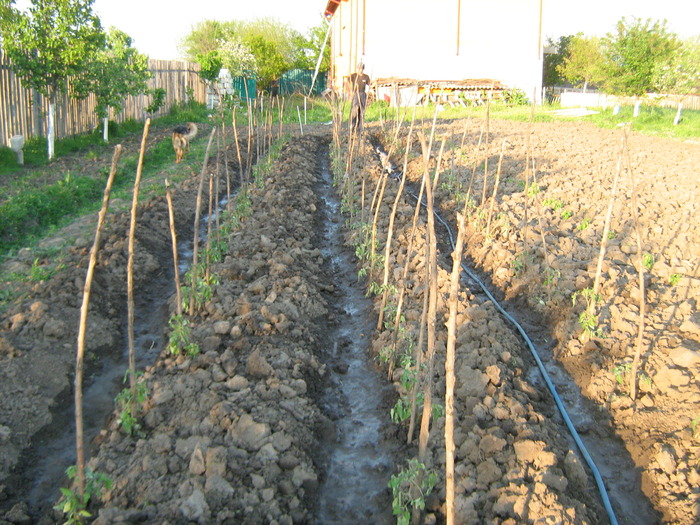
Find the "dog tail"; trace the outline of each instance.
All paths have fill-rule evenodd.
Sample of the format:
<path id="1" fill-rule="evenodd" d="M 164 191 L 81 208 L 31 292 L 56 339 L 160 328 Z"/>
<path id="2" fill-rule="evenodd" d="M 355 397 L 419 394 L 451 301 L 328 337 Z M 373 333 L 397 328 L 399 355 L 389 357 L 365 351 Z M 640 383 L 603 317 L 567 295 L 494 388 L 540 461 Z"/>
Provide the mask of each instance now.
<path id="1" fill-rule="evenodd" d="M 188 122 L 190 123 L 187 123 L 187 130 L 185 134 L 184 135 L 185 139 L 189 141 L 196 137 L 196 136 L 198 132 L 198 128 L 196 124 L 192 122 Z"/>

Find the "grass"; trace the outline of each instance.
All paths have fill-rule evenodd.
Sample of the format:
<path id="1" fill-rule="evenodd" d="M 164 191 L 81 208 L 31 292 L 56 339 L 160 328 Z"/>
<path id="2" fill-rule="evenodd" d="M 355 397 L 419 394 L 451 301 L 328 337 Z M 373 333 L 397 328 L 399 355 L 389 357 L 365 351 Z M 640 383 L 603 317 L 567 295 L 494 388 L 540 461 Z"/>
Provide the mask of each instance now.
<path id="1" fill-rule="evenodd" d="M 56 182 L 47 181 L 47 170 L 62 165 L 47 163 L 44 139 L 31 139 L 25 149 L 25 168 L 16 166 L 16 159 L 7 159 L 0 154 L 0 176 L 14 174 L 12 182 L 5 185 L 3 201 L 0 205 L 0 260 L 7 258 L 20 248 L 33 245 L 40 239 L 87 213 L 95 212 L 100 207 L 105 183 L 109 171 L 108 167 L 84 170 L 80 175 L 66 170 Z M 203 149 L 205 140 L 200 137 L 192 146 L 193 154 L 187 157 L 183 164 L 175 165 L 173 161 L 172 146 L 169 140 L 163 140 L 151 146 L 145 155 L 143 173 L 143 187 L 148 189 L 139 195 L 144 200 L 156 194 L 165 193 L 161 175 L 165 170 L 172 179 L 185 176 L 191 163 L 199 162 L 198 149 Z M 76 152 L 83 152 L 83 164 L 87 164 L 97 151 L 110 157 L 113 151 L 113 144 L 105 144 L 100 131 L 57 141 L 55 149 L 57 160 Z M 122 155 L 114 183 L 112 199 L 120 198 L 128 201 L 135 177 L 139 153 L 129 155 Z M 184 108 L 175 108 L 169 116 L 160 119 L 151 126 L 151 134 L 154 129 L 170 127 L 185 120 L 207 121 L 208 113 L 202 105 L 191 105 Z M 134 122 L 124 126 L 111 139 L 115 139 L 136 134 L 140 137 L 144 124 Z"/>

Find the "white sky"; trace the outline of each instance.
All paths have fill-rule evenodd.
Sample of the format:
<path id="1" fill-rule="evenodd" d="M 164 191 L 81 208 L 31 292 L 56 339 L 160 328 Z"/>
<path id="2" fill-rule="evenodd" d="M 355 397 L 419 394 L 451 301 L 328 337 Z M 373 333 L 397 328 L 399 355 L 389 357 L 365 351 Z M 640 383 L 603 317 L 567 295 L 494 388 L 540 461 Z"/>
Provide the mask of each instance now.
<path id="1" fill-rule="evenodd" d="M 225 21 L 232 20 L 246 20 L 263 17 L 273 17 L 290 25 L 302 33 L 321 22 L 327 0 L 95 0 L 93 7 L 105 28 L 115 26 L 131 36 L 137 49 L 155 59 L 180 59 L 177 49 L 178 43 L 198 22 L 209 19 Z M 543 0 L 543 37 L 556 39 L 560 36 L 583 32 L 586 36 L 603 35 L 614 30 L 615 24 L 622 16 L 668 21 L 668 29 L 684 38 L 700 34 L 700 0 Z M 29 4 L 29 0 L 17 0 L 16 5 L 21 8 Z M 387 27 L 392 26 L 388 20 Z"/>

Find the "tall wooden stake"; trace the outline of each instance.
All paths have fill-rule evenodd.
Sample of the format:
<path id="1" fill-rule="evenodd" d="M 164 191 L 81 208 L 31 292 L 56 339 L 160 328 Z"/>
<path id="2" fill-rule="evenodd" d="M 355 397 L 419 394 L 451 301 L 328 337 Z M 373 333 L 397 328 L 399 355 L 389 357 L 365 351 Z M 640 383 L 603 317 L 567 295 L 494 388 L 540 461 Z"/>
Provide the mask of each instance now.
<path id="1" fill-rule="evenodd" d="M 83 496 L 85 487 L 85 468 L 83 414 L 82 397 L 83 367 L 86 327 L 91 288 L 104 219 L 108 210 L 111 190 L 116 173 L 118 161 L 122 150 L 122 145 L 117 145 L 114 152 L 109 177 L 104 191 L 102 207 L 98 215 L 98 220 L 93 244 L 91 248 L 88 268 L 84 285 L 77 342 L 76 361 L 74 384 L 74 391 L 76 434 L 76 482 L 78 495 Z"/>
<path id="2" fill-rule="evenodd" d="M 145 155 L 146 141 L 150 126 L 150 119 L 146 119 L 142 139 L 138 166 L 133 190 L 128 247 L 127 280 L 128 335 L 129 353 L 129 375 L 132 400 L 136 400 L 136 374 L 133 321 L 134 315 L 133 276 L 135 233 L 137 221 L 138 198 L 143 167 L 143 160 Z M 138 410 L 135 402 L 131 404 L 133 410 Z"/>

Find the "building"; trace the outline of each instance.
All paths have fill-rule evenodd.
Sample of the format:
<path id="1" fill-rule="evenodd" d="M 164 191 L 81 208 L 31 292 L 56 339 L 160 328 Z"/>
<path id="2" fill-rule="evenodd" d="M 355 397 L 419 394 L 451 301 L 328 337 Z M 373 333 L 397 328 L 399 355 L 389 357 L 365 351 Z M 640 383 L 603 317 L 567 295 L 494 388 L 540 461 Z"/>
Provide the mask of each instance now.
<path id="1" fill-rule="evenodd" d="M 541 32 L 542 0 L 328 0 L 325 15 L 331 24 L 331 69 L 327 85 L 339 91 L 343 90 L 348 78 L 360 62 L 365 63 L 365 71 L 379 88 L 378 96 L 395 103 L 400 87 L 421 84 L 423 92 L 474 93 L 493 86 L 495 90 L 520 89 L 531 99 L 541 100 L 543 61 L 543 45 Z"/>

